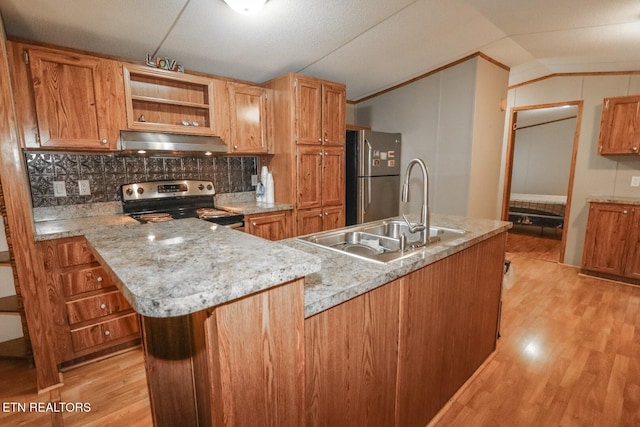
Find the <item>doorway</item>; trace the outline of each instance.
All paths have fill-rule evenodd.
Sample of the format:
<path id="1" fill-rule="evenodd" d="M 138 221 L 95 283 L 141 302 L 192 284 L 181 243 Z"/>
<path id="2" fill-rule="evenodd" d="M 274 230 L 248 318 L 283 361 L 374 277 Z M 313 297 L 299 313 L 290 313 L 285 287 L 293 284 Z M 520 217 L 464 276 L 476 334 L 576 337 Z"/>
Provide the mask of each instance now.
<path id="1" fill-rule="evenodd" d="M 510 119 L 510 129 L 507 146 L 502 213 L 502 220 L 514 222 L 514 226 L 509 234 L 507 250 L 538 258 L 560 263 L 564 261 L 566 238 L 570 209 L 575 165 L 583 103 L 582 101 L 568 102 L 517 107 L 512 108 Z"/>

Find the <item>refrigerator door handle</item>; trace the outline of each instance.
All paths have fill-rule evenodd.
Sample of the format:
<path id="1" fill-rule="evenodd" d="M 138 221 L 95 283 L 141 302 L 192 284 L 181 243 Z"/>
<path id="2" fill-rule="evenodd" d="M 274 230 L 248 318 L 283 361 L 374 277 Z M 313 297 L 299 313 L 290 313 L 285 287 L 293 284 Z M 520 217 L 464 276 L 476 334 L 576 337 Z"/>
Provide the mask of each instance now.
<path id="1" fill-rule="evenodd" d="M 373 156 L 373 149 L 371 143 L 366 139 L 365 138 L 365 142 L 368 148 L 368 162 L 367 166 L 365 170 L 365 175 L 367 176 L 371 176 L 372 174 L 371 172 Z"/>
<path id="2" fill-rule="evenodd" d="M 366 139 L 365 140 L 366 145 L 367 143 L 368 151 L 368 162 L 367 169 L 369 176 L 371 173 L 373 150 L 371 143 Z M 367 213 L 366 212 L 370 204 L 371 198 L 371 179 L 367 180 L 367 198 L 366 202 L 363 207 L 363 212 Z"/>

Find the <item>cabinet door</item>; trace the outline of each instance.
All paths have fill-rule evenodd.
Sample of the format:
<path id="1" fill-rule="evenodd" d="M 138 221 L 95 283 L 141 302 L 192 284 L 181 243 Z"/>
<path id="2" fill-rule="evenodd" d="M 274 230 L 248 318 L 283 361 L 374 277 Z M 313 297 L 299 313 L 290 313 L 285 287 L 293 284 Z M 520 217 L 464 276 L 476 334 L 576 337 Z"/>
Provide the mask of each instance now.
<path id="1" fill-rule="evenodd" d="M 397 374 L 397 354 L 400 280 L 385 285 L 311 317 L 305 320 L 305 359 L 306 399 L 307 405 L 306 426 L 394 426 L 395 394 Z"/>
<path id="2" fill-rule="evenodd" d="M 229 91 L 231 135 L 230 153 L 257 154 L 266 154 L 268 150 L 267 130 L 268 128 L 267 124 L 269 120 L 267 104 L 267 89 L 246 85 L 234 83 L 228 83 Z"/>
<path id="3" fill-rule="evenodd" d="M 115 85 L 113 71 L 108 72 L 112 62 L 88 56 L 30 49 L 29 54 L 29 61 L 39 133 L 40 145 L 44 147 L 95 149 L 115 149 L 119 131 L 117 124 L 111 123 L 111 116 L 107 108 L 123 108 L 114 104 L 112 97 L 117 97 L 116 93 L 106 94 L 104 86 Z"/>
<path id="4" fill-rule="evenodd" d="M 346 184 L 345 171 L 345 152 L 344 147 L 334 148 L 336 147 L 325 147 L 323 151 L 322 199 L 323 206 L 345 205 L 345 188 Z"/>
<path id="5" fill-rule="evenodd" d="M 585 243 L 583 255 L 583 268 L 594 271 L 617 275 L 623 275 L 625 242 L 628 232 L 629 214 L 628 206 L 613 204 L 591 203 L 585 238 Z"/>
<path id="6" fill-rule="evenodd" d="M 639 154 L 640 140 L 640 96 L 628 96 L 630 97 L 608 98 L 604 98 L 599 140 L 599 154 Z"/>
<path id="7" fill-rule="evenodd" d="M 346 94 L 344 86 L 325 83 L 322 88 L 323 92 L 322 122 L 323 140 L 324 145 L 338 145 L 342 146 L 345 144 L 346 130 Z"/>
<path id="8" fill-rule="evenodd" d="M 345 226 L 345 215 L 344 204 L 339 206 L 332 206 L 323 208 L 323 230 L 329 230 L 339 228 Z"/>
<path id="9" fill-rule="evenodd" d="M 323 210 L 320 208 L 313 209 L 306 209 L 297 211 L 297 235 L 303 235 L 315 233 L 323 231 L 324 218 Z"/>
<path id="10" fill-rule="evenodd" d="M 321 111 L 322 105 L 322 85 L 315 79 L 301 77 L 297 77 L 295 83 L 295 105 L 296 127 L 296 139 L 298 144 L 322 144 L 322 132 L 321 125 L 322 115 Z"/>
<path id="11" fill-rule="evenodd" d="M 280 240 L 290 237 L 289 228 L 289 212 L 275 212 L 277 213 L 245 216 L 246 225 L 245 227 L 247 232 L 256 236 L 271 240 Z"/>
<path id="12" fill-rule="evenodd" d="M 629 234 L 627 236 L 627 252 L 625 266 L 625 276 L 634 279 L 640 279 L 640 207 L 634 206 L 629 206 L 630 226 Z"/>
<path id="13" fill-rule="evenodd" d="M 322 147 L 310 146 L 304 146 L 300 145 L 297 150 L 297 208 L 302 209 L 317 207 L 322 206 L 322 185 L 323 151 Z"/>

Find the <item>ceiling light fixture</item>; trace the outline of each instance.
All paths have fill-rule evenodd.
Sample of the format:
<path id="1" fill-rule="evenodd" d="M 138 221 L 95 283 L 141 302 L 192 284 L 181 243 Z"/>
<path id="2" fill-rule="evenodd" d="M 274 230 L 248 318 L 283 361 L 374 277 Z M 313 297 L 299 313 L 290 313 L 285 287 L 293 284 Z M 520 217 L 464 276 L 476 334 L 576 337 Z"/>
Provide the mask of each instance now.
<path id="1" fill-rule="evenodd" d="M 253 14 L 257 12 L 262 9 L 267 0 L 224 0 L 230 8 L 241 14 Z"/>

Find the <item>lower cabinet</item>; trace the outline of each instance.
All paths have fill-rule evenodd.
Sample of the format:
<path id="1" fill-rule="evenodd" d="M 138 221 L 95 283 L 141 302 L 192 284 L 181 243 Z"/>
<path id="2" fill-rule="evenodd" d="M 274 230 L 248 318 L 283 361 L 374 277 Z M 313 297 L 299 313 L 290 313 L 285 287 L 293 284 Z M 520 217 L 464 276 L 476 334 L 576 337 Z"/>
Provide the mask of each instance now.
<path id="1" fill-rule="evenodd" d="M 326 206 L 321 208 L 303 209 L 297 210 L 297 235 L 305 235 L 342 227 L 345 225 L 345 214 L 344 205 L 338 205 L 336 206 Z"/>
<path id="2" fill-rule="evenodd" d="M 306 426 L 394 426 L 395 398 L 400 287 L 401 280 L 397 280 L 305 320 L 305 330 Z"/>
<path id="3" fill-rule="evenodd" d="M 276 212 L 250 215 L 245 215 L 245 232 L 270 240 L 279 240 L 291 237 L 291 215 L 290 211 L 280 211 Z"/>
<path id="4" fill-rule="evenodd" d="M 608 275 L 637 280 L 640 279 L 640 206 L 627 204 L 591 202 L 586 230 L 582 264 L 583 269 L 592 272 L 603 273 Z"/>
<path id="5" fill-rule="evenodd" d="M 56 359 L 58 364 L 71 364 L 74 360 L 88 357 L 94 354 L 101 355 L 139 342 L 139 322 L 138 317 L 124 297 L 111 281 L 90 251 L 83 236 L 38 242 L 38 250 L 44 263 L 52 320 L 55 326 L 56 342 Z"/>
<path id="6" fill-rule="evenodd" d="M 307 426 L 347 425 L 424 427 L 496 348 L 506 237 L 506 233 L 502 233 L 460 252 L 305 320 L 305 414 Z"/>

